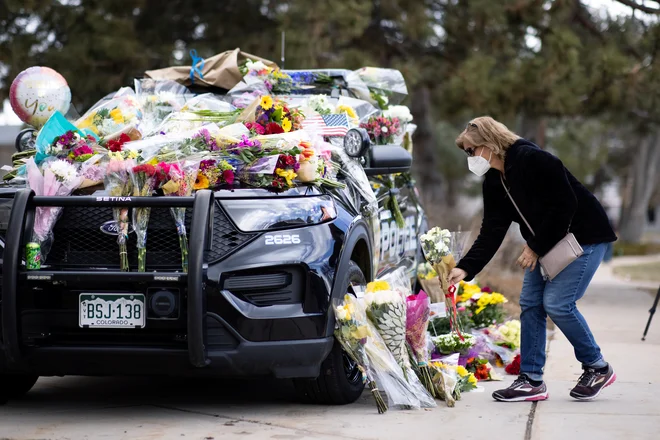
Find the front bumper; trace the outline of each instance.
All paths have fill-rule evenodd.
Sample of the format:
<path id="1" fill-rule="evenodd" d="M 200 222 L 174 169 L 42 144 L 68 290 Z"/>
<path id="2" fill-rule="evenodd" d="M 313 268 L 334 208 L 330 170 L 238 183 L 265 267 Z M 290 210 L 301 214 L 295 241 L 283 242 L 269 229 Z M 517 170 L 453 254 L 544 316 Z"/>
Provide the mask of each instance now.
<path id="1" fill-rule="evenodd" d="M 105 271 L 50 271 L 26 272 L 21 268 L 19 252 L 25 240 L 10 237 L 25 237 L 24 230 L 31 230 L 30 213 L 37 206 L 60 206 L 63 201 L 34 196 L 28 191 L 16 195 L 5 246 L 3 270 L 2 349 L 0 369 L 31 371 L 41 375 L 173 374 L 178 375 L 270 375 L 278 377 L 317 377 L 321 363 L 332 347 L 333 339 L 327 332 L 329 298 L 342 233 L 332 223 L 295 230 L 302 238 L 299 246 L 265 248 L 260 239 L 248 244 L 227 259 L 207 267 L 203 262 L 211 231 L 207 229 L 213 196 L 199 192 L 195 198 L 178 198 L 179 206 L 193 206 L 193 225 L 190 236 L 190 272 L 186 274 L 171 272 L 132 273 Z M 80 329 L 77 325 L 77 296 L 82 291 L 93 292 L 101 286 L 106 291 L 142 292 L 153 285 L 179 290 L 181 311 L 178 319 L 166 322 L 149 321 L 145 329 Z M 258 300 L 239 289 L 254 272 L 261 275 L 278 272 L 290 273 L 298 293 L 287 298 L 275 291 L 278 302 L 265 307 L 257 301 L 268 301 L 268 295 L 261 295 Z M 65 203 L 94 204 L 93 198 L 69 198 Z M 133 199 L 132 206 L 142 206 L 163 198 Z"/>

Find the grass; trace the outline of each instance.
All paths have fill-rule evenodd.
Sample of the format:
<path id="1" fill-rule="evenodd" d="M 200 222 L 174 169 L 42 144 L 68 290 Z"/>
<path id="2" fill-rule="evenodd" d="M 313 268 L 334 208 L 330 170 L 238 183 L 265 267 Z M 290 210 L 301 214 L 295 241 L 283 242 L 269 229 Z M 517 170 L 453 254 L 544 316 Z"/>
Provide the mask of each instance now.
<path id="1" fill-rule="evenodd" d="M 655 242 L 639 243 L 627 243 L 618 241 L 614 243 L 614 247 L 613 256 L 639 256 L 656 254 L 660 253 L 660 243 Z"/>
<path id="2" fill-rule="evenodd" d="M 660 262 L 652 262 L 654 263 L 649 263 L 626 266 L 615 267 L 613 271 L 615 275 L 628 279 L 644 281 L 660 282 Z"/>

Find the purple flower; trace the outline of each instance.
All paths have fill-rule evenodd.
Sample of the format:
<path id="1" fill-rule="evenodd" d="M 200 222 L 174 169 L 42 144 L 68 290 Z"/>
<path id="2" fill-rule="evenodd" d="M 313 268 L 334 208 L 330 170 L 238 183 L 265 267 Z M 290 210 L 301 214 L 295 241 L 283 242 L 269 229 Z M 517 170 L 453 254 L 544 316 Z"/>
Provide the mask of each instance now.
<path id="1" fill-rule="evenodd" d="M 205 160 L 201 161 L 200 166 L 200 170 L 204 171 L 210 168 L 215 168 L 216 164 L 215 160 L 211 159 L 207 159 L 209 160 Z"/>
<path id="2" fill-rule="evenodd" d="M 264 83 L 266 87 L 269 91 L 272 91 L 273 87 L 272 83 L 270 81 L 266 80 L 265 79 Z"/>
<path id="3" fill-rule="evenodd" d="M 83 174 L 82 174 L 84 178 L 94 181 L 102 181 L 105 176 L 105 170 L 99 166 L 93 165 L 84 169 Z"/>

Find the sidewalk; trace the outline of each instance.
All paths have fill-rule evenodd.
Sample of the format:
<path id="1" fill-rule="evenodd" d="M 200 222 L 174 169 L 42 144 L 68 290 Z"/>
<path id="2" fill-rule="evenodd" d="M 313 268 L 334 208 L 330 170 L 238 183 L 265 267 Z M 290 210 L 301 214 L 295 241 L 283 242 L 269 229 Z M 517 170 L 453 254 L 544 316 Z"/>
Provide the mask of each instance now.
<path id="1" fill-rule="evenodd" d="M 533 440 L 580 439 L 617 440 L 622 439 L 637 440 L 658 438 L 657 428 L 660 424 L 660 383 L 655 368 L 660 360 L 660 310 L 652 323 L 646 342 L 640 341 L 655 294 L 649 295 L 648 291 L 628 287 L 608 279 L 607 267 L 602 267 L 578 308 L 585 316 L 607 360 L 612 363 L 617 373 L 618 381 L 605 391 L 593 402 L 576 402 L 567 395 L 581 373 L 579 363 L 575 360 L 572 347 L 561 332 L 556 332 L 551 342 L 545 377 L 550 391 L 550 399 L 537 405 L 531 432 Z"/>
<path id="2" fill-rule="evenodd" d="M 603 263 L 596 274 L 592 283 L 596 283 L 605 285 L 621 287 L 651 289 L 657 291 L 658 287 L 658 283 L 638 280 L 625 280 L 620 277 L 615 276 L 613 272 L 616 267 L 641 265 L 651 263 L 660 262 L 660 255 L 650 255 L 647 256 L 617 257 L 607 263 Z"/>

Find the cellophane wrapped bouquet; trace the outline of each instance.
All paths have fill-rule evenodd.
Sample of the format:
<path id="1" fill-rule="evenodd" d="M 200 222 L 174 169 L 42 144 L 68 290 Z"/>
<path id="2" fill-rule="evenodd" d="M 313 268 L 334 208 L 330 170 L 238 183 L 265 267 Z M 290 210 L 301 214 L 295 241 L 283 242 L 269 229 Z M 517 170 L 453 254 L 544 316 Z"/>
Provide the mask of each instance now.
<path id="1" fill-rule="evenodd" d="M 27 177 L 27 183 L 37 196 L 68 196 L 79 186 L 83 179 L 78 173 L 74 165 L 64 160 L 58 159 L 49 160 L 40 167 L 35 163 L 34 159 L 29 159 L 26 165 Z M 62 207 L 46 207 L 38 206 L 36 210 L 34 222 L 33 240 L 41 245 L 41 259 L 44 261 L 52 243 L 52 230 L 62 210 Z"/>
<path id="2" fill-rule="evenodd" d="M 406 332 L 406 340 L 410 347 L 418 367 L 419 377 L 425 387 L 434 398 L 435 396 L 435 389 L 433 385 L 431 374 L 428 364 L 429 359 L 427 331 L 430 317 L 430 303 L 428 295 L 422 290 L 418 295 L 409 295 L 406 299 L 407 309 Z"/>
<path id="3" fill-rule="evenodd" d="M 363 379 L 370 389 L 375 400 L 379 413 L 385 413 L 387 410 L 387 406 L 379 390 L 375 380 L 369 356 L 367 354 L 366 347 L 368 340 L 372 335 L 368 325 L 368 321 L 363 309 L 359 305 L 356 298 L 348 294 L 346 294 L 340 303 L 335 304 L 335 316 L 336 324 L 334 334 L 336 339 L 341 345 L 345 352 L 358 366 L 363 375 Z"/>
<path id="4" fill-rule="evenodd" d="M 155 166 L 150 164 L 141 164 L 133 167 L 129 171 L 133 187 L 133 196 L 140 197 L 148 197 L 152 196 L 159 183 L 159 175 Z M 138 260 L 138 271 L 142 272 L 146 271 L 146 253 L 147 233 L 151 209 L 150 207 L 135 207 L 133 210 L 133 223 L 137 238 Z"/>
<path id="5" fill-rule="evenodd" d="M 446 229 L 442 229 L 438 227 L 434 227 L 425 234 L 420 235 L 420 240 L 423 252 L 426 259 L 431 265 L 438 276 L 441 289 L 445 299 L 445 304 L 452 331 L 455 331 L 461 338 L 462 330 L 457 316 L 456 303 L 456 290 L 455 286 L 450 286 L 448 282 L 448 276 L 452 269 L 456 267 L 456 259 L 461 257 L 464 244 L 465 236 L 463 233 L 453 233 Z"/>
<path id="6" fill-rule="evenodd" d="M 127 197 L 131 195 L 133 191 L 133 184 L 129 172 L 132 168 L 136 166 L 135 157 L 137 157 L 137 153 L 117 151 L 109 153 L 109 162 L 107 163 L 104 184 L 106 192 L 113 197 Z M 129 271 L 129 263 L 127 249 L 127 243 L 129 232 L 129 209 L 126 207 L 112 207 L 113 217 L 116 224 L 116 229 L 118 232 L 117 243 L 118 241 L 120 269 L 122 271 Z"/>
<path id="7" fill-rule="evenodd" d="M 89 130 L 103 140 L 116 139 L 123 133 L 127 134 L 133 141 L 139 139 L 143 136 L 137 128 L 142 118 L 142 111 L 135 93 L 129 88 L 120 89 L 110 100 L 100 102 L 75 123 L 76 127 L 85 130 Z"/>

